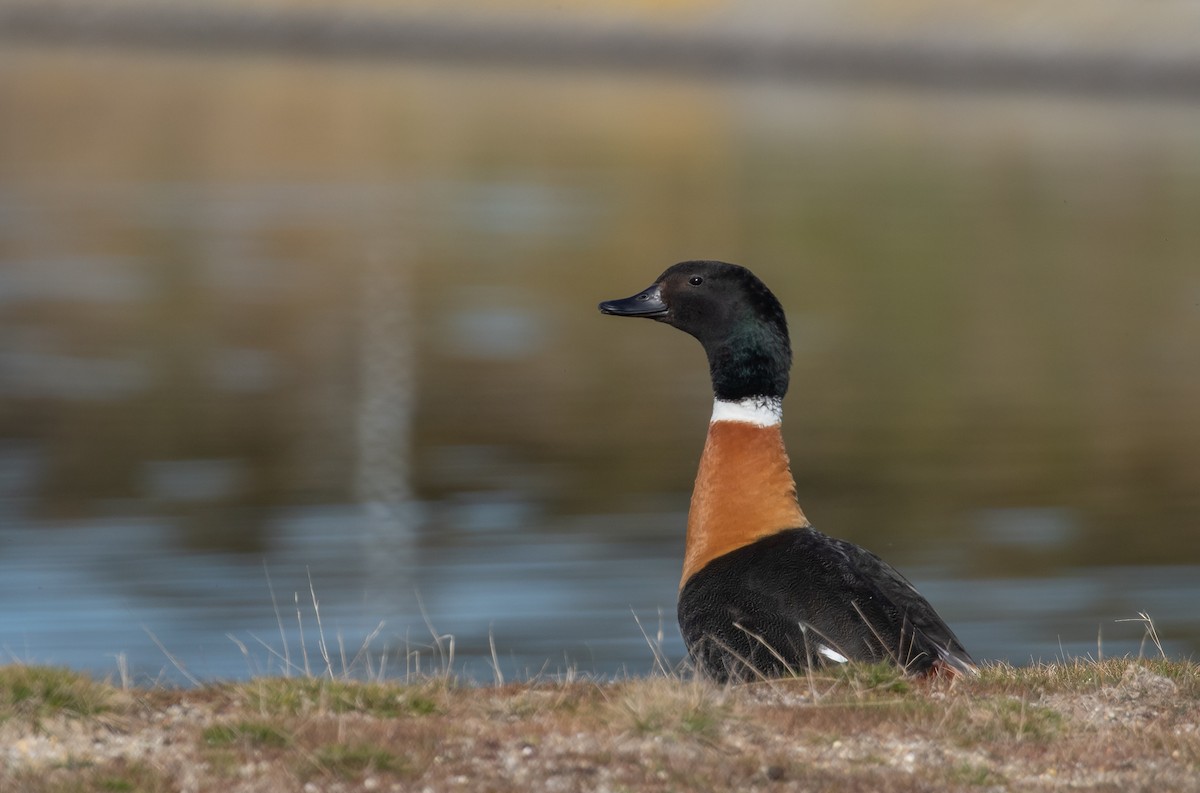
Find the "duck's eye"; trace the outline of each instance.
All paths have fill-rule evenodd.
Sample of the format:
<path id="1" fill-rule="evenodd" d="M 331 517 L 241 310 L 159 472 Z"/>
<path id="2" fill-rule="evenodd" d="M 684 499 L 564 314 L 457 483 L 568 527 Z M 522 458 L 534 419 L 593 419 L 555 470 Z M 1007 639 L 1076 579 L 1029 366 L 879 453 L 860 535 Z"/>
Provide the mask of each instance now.
<path id="1" fill-rule="evenodd" d="M 694 276 L 689 279 L 689 283 L 694 286 L 698 286 L 703 282 L 703 278 L 700 276 Z"/>

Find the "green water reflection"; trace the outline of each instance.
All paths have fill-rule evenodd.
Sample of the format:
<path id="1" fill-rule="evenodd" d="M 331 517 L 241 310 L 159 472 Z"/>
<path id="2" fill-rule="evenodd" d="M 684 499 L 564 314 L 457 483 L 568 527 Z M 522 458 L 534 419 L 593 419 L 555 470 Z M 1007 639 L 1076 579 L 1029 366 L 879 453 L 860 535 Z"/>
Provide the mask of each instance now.
<path id="1" fill-rule="evenodd" d="M 897 563 L 961 579 L 1036 576 L 1131 565 L 1200 565 L 1200 152 L 1198 107 L 1004 96 L 981 97 L 479 70 L 13 51 L 0 55 L 0 303 L 0 430 L 9 464 L 10 524 L 149 516 L 169 518 L 177 550 L 261 553 L 270 547 L 270 518 L 283 508 L 374 500 L 431 505 L 417 542 L 430 548 L 471 541 L 456 520 L 468 514 L 518 547 L 561 529 L 562 519 L 684 510 L 710 404 L 702 353 L 693 340 L 647 323 L 613 323 L 596 314 L 595 302 L 641 289 L 672 261 L 702 256 L 751 265 L 788 307 L 796 355 L 785 426 L 803 506 L 819 527 L 882 552 Z M 639 521 L 611 520 L 613 545 L 677 542 L 683 526 L 666 518 L 650 535 Z M 1163 632 L 1195 649 L 1200 635 L 1194 615 L 1174 615 Z M 438 510 L 476 500 L 511 512 Z"/>

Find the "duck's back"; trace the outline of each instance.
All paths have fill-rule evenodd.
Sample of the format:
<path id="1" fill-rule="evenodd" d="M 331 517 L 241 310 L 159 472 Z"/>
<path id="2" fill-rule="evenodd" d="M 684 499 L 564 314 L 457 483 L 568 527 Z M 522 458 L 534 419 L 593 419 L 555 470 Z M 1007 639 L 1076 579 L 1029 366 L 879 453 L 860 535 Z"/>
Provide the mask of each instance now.
<path id="1" fill-rule="evenodd" d="M 781 531 L 714 559 L 689 578 L 680 591 L 678 614 L 682 634 L 698 667 L 717 680 L 740 679 L 803 673 L 808 666 L 841 661 L 891 661 L 916 674 L 943 667 L 962 672 L 971 668 L 971 657 L 935 610 L 900 573 L 874 554 L 851 543 L 829 537 L 809 527 Z"/>

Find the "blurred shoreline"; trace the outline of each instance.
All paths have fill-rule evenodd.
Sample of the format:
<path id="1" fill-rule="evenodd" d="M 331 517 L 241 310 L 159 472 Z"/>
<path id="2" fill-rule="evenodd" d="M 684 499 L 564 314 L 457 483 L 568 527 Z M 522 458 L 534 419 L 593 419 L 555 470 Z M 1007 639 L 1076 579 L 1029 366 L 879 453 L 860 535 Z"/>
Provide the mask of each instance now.
<path id="1" fill-rule="evenodd" d="M 1154 96 L 1190 101 L 1200 98 L 1200 54 L 1181 32 L 1175 40 L 1135 35 L 1117 41 L 1108 35 L 1047 34 L 1023 35 L 1011 25 L 981 22 L 952 25 L 869 25 L 852 28 L 772 6 L 778 25 L 768 26 L 751 11 L 649 17 L 556 11 L 437 10 L 257 3 L 239 7 L 223 3 L 172 3 L 0 2 L 0 40 L 37 45 L 100 46 L 219 53 L 271 53 L 294 56 L 608 70 L 736 79 L 800 80 L 918 86 L 938 89 L 1049 92 L 1087 95 Z M 1080 16 L 1079 22 L 1097 18 L 1094 12 Z M 1120 24 L 1110 13 L 1108 28 Z M 1168 24 L 1160 10 L 1158 27 Z"/>

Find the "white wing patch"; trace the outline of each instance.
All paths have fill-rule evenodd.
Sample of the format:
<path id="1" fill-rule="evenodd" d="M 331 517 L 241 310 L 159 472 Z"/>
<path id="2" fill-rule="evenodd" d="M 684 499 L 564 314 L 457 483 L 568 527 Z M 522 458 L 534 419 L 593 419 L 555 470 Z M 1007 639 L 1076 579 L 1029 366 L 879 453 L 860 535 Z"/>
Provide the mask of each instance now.
<path id="1" fill-rule="evenodd" d="M 847 663 L 850 661 L 847 657 L 833 649 L 823 644 L 819 644 L 817 649 L 819 654 L 837 663 Z"/>

